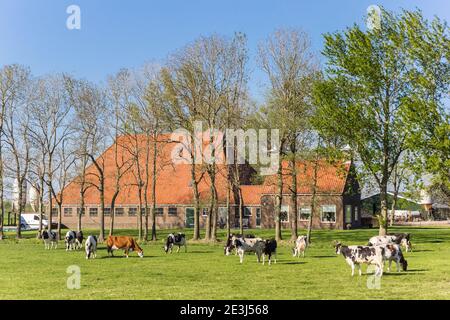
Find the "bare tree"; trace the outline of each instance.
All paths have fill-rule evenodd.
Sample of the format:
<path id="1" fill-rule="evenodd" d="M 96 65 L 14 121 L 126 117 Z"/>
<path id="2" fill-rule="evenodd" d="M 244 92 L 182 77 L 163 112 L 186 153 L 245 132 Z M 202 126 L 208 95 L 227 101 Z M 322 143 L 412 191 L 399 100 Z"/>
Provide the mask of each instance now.
<path id="1" fill-rule="evenodd" d="M 267 74 L 269 81 L 268 100 L 266 104 L 267 119 L 271 127 L 279 129 L 280 137 L 280 147 L 277 151 L 280 161 L 278 172 L 277 192 L 275 209 L 276 239 L 281 240 L 281 221 L 280 217 L 283 193 L 283 174 L 281 166 L 282 157 L 286 154 L 290 147 L 292 155 L 296 155 L 298 134 L 305 128 L 305 117 L 310 106 L 309 99 L 311 88 L 311 75 L 316 72 L 316 65 L 309 38 L 305 32 L 293 29 L 280 29 L 271 34 L 265 41 L 259 45 L 259 60 L 262 70 Z M 297 231 L 296 218 L 291 225 L 292 238 L 296 237 Z M 296 181 L 295 157 L 292 157 L 292 169 L 293 181 Z M 291 198 L 296 198 L 296 192 L 292 192 Z"/>
<path id="2" fill-rule="evenodd" d="M 5 166 L 4 161 L 5 157 L 4 152 L 4 144 L 6 139 L 5 134 L 5 119 L 10 110 L 17 108 L 20 104 L 24 97 L 25 91 L 29 76 L 29 70 L 19 65 L 8 65 L 0 68 L 0 240 L 3 240 L 3 224 L 5 207 L 4 206 L 4 193 L 5 171 Z"/>
<path id="3" fill-rule="evenodd" d="M 49 229 L 50 231 L 53 219 L 53 203 L 57 192 L 55 189 L 55 173 L 58 169 L 59 165 L 57 157 L 58 150 L 63 142 L 67 139 L 71 132 L 69 124 L 69 113 L 71 109 L 67 99 L 63 76 L 58 75 L 44 78 L 38 80 L 36 92 L 37 96 L 30 108 L 30 137 L 46 157 L 42 157 L 42 165 L 46 165 L 46 175 L 45 182 L 48 188 L 48 212 Z M 58 211 L 58 236 L 61 240 L 61 212 Z"/>
<path id="4" fill-rule="evenodd" d="M 6 105 L 3 122 L 3 133 L 10 159 L 3 162 L 7 171 L 11 173 L 11 177 L 17 182 L 17 196 L 18 200 L 17 209 L 17 230 L 16 237 L 21 239 L 21 215 L 24 209 L 24 186 L 26 183 L 30 161 L 30 152 L 31 146 L 29 133 L 30 123 L 28 107 L 34 97 L 32 95 L 32 83 L 28 69 L 18 66 L 14 66 L 7 72 L 11 72 L 10 76 L 14 83 L 11 88 L 11 95 Z"/>

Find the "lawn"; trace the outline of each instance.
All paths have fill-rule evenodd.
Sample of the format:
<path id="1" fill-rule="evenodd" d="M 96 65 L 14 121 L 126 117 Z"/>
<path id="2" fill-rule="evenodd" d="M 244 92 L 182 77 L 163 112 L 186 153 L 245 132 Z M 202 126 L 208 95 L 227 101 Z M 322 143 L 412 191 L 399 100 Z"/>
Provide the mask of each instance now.
<path id="1" fill-rule="evenodd" d="M 57 250 L 49 251 L 30 233 L 25 233 L 26 239 L 15 241 L 11 233 L 6 241 L 0 241 L 0 299 L 210 299 L 450 299 L 450 229 L 438 228 L 397 228 L 391 231 L 411 232 L 414 251 L 405 255 L 409 265 L 409 271 L 385 273 L 381 280 L 380 289 L 369 289 L 367 283 L 372 277 L 367 275 L 351 277 L 349 267 L 341 256 L 335 256 L 331 240 L 339 240 L 346 244 L 364 244 L 378 230 L 314 231 L 311 245 L 305 258 L 294 258 L 291 254 L 291 245 L 283 243 L 278 248 L 278 263 L 270 266 L 258 264 L 254 255 L 246 255 L 242 266 L 236 256 L 223 256 L 223 244 L 188 243 L 188 253 L 166 255 L 163 251 L 163 237 L 167 232 L 160 232 L 158 242 L 142 245 L 145 256 L 142 260 L 133 252 L 128 259 L 122 257 L 122 252 L 116 251 L 116 257 L 108 259 L 104 245 L 100 245 L 96 260 L 86 260 L 82 251 L 66 252 L 61 241 Z M 67 268 L 72 265 L 79 266 L 81 273 L 81 289 L 68 290 L 66 283 L 68 277 Z M 265 238 L 273 235 L 273 230 L 248 230 Z M 130 230 L 121 230 L 120 234 L 135 234 Z M 189 238 L 193 230 L 186 230 Z M 289 237 L 287 230 L 283 236 Z M 225 238 L 222 232 L 219 237 Z"/>

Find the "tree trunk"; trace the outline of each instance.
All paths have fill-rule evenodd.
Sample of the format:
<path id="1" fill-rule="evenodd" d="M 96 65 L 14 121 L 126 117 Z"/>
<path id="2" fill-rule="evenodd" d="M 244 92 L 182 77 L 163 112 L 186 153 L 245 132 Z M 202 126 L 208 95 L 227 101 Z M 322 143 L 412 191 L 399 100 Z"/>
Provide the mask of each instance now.
<path id="1" fill-rule="evenodd" d="M 84 212 L 85 203 L 84 194 L 84 183 L 83 183 L 80 188 L 80 210 L 78 213 L 77 230 L 79 233 L 82 229 L 82 216 Z"/>
<path id="2" fill-rule="evenodd" d="M 282 169 L 281 156 L 280 154 L 279 166 L 277 174 L 277 192 L 275 204 L 275 238 L 278 242 L 282 240 L 281 227 L 281 216 L 282 198 L 283 190 Z"/>
<path id="3" fill-rule="evenodd" d="M 227 188 L 226 207 L 226 213 L 227 211 L 226 219 L 226 223 L 227 239 L 229 238 L 231 233 L 230 216 L 230 205 L 231 191 L 230 180 L 230 176 L 228 173 Z"/>
<path id="4" fill-rule="evenodd" d="M 311 242 L 312 225 L 314 217 L 315 217 L 316 209 L 317 184 L 318 176 L 319 155 L 317 153 L 314 160 L 313 177 L 312 193 L 311 202 L 311 212 L 310 216 L 308 220 L 307 235 L 307 244 L 310 244 Z"/>
<path id="5" fill-rule="evenodd" d="M 18 198 L 19 198 L 18 202 L 18 206 L 17 211 L 18 209 L 17 216 L 17 230 L 16 237 L 17 239 L 21 239 L 21 216 L 23 208 L 22 207 L 23 189 L 23 184 L 21 179 L 18 179 L 19 190 L 19 194 Z"/>
<path id="6" fill-rule="evenodd" d="M 387 183 L 383 183 L 381 186 L 380 194 L 381 210 L 381 216 L 379 220 L 379 236 L 383 236 L 387 234 L 387 226 L 388 220 L 387 218 L 388 214 L 387 193 Z"/>
<path id="7" fill-rule="evenodd" d="M 152 180 L 152 210 L 151 214 L 152 228 L 152 241 L 157 241 L 156 226 L 156 213 L 155 215 L 156 207 L 156 185 L 157 163 L 157 142 L 156 137 L 154 137 L 153 146 L 152 170 L 153 171 Z"/>
<path id="8" fill-rule="evenodd" d="M 4 173 L 3 168 L 3 159 L 1 141 L 0 142 L 0 240 L 3 240 L 4 236 L 3 229 L 4 222 L 3 224 L 4 218 L 4 191 L 3 178 L 4 180 L 3 173 Z M 0 137 L 1 139 L 1 135 L 0 133 Z"/>
<path id="9" fill-rule="evenodd" d="M 139 191 L 138 189 L 139 195 L 139 203 L 137 215 L 138 233 L 138 238 L 140 242 L 142 239 L 142 216 L 141 212 L 142 204 L 142 187 L 139 187 Z"/>
<path id="10" fill-rule="evenodd" d="M 298 217 L 297 194 L 297 177 L 296 154 L 296 141 L 294 140 L 291 144 L 292 159 L 291 162 L 291 175 L 292 179 L 291 190 L 291 196 L 292 208 L 290 216 L 291 222 L 291 239 L 295 241 L 298 236 L 298 221 L 297 217 Z"/>
<path id="11" fill-rule="evenodd" d="M 116 189 L 111 200 L 111 204 L 110 221 L 109 236 L 112 236 L 114 233 L 115 207 L 116 198 L 117 198 L 119 192 L 118 189 Z"/>
<path id="12" fill-rule="evenodd" d="M 100 185 L 100 231 L 98 240 L 100 243 L 104 242 L 105 238 L 105 227 L 104 212 L 105 206 L 104 187 L 104 179 L 102 175 Z"/>
<path id="13" fill-rule="evenodd" d="M 58 222 L 57 229 L 58 239 L 61 239 L 61 234 L 62 216 L 62 202 L 59 202 L 57 203 L 58 207 Z"/>
<path id="14" fill-rule="evenodd" d="M 193 240 L 199 240 L 200 238 L 200 201 L 199 196 L 198 185 L 196 179 L 196 170 L 195 159 L 193 155 L 192 157 L 191 170 L 191 178 L 193 190 L 195 204 L 194 221 L 194 229 Z"/>

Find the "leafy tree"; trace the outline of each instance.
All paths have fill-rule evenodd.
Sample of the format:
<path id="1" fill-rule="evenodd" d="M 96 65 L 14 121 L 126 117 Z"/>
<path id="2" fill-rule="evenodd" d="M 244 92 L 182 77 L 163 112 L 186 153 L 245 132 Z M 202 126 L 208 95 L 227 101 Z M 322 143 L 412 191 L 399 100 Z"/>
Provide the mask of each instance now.
<path id="1" fill-rule="evenodd" d="M 317 129 L 324 136 L 337 136 L 349 145 L 362 164 L 362 169 L 373 177 L 380 191 L 381 213 L 380 235 L 385 234 L 387 230 L 387 189 L 390 178 L 403 152 L 412 148 L 411 132 L 414 127 L 419 137 L 424 129 L 416 126 L 417 119 L 411 115 L 415 113 L 424 114 L 436 109 L 438 102 L 442 100 L 441 91 L 448 83 L 444 70 L 448 69 L 448 61 L 443 57 L 448 57 L 448 41 L 439 38 L 448 33 L 446 25 L 437 18 L 430 23 L 424 20 L 420 11 L 404 11 L 399 15 L 382 9 L 380 27 L 365 31 L 356 25 L 344 31 L 325 35 L 325 45 L 323 53 L 327 60 L 326 74 L 324 79 L 315 83 L 315 103 L 318 109 L 314 122 Z M 429 79 L 435 81 L 433 85 L 423 84 Z M 426 50 L 420 48 L 426 41 Z"/>

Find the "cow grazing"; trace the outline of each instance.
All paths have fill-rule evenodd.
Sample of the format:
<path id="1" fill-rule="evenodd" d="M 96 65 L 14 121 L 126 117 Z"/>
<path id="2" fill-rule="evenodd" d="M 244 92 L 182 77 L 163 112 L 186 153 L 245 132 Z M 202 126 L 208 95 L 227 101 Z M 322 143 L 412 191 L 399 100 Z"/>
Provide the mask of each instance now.
<path id="1" fill-rule="evenodd" d="M 97 239 L 95 236 L 91 235 L 89 235 L 85 243 L 86 259 L 95 258 L 96 258 L 97 244 Z"/>
<path id="2" fill-rule="evenodd" d="M 84 246 L 82 244 L 84 239 L 83 234 L 83 233 L 81 230 L 77 232 L 76 231 L 75 248 L 76 249 L 80 249 Z"/>
<path id="3" fill-rule="evenodd" d="M 236 235 L 232 234 L 228 237 L 226 244 L 224 248 L 224 254 L 226 255 L 230 255 L 233 249 L 235 250 L 235 255 L 237 255 L 238 254 L 237 249 L 234 243 L 236 239 L 244 239 L 249 243 L 255 243 L 256 241 L 260 241 L 263 239 L 259 238 L 256 238 L 254 235 L 250 234 L 246 236 L 240 235 L 241 234 Z"/>
<path id="4" fill-rule="evenodd" d="M 406 252 L 412 251 L 412 246 L 410 240 L 410 234 L 393 234 L 395 235 L 375 236 L 369 239 L 368 245 L 371 246 L 376 246 L 390 244 L 396 244 L 401 245 L 405 248 Z"/>
<path id="5" fill-rule="evenodd" d="M 172 253 L 172 250 L 173 246 L 178 246 L 177 253 L 180 251 L 181 246 L 184 246 L 185 250 L 185 252 L 187 252 L 186 239 L 185 234 L 179 233 L 177 234 L 169 234 L 166 240 L 166 243 L 164 247 L 165 253 L 169 253 L 168 252 Z"/>
<path id="6" fill-rule="evenodd" d="M 389 273 L 391 269 L 391 265 L 392 261 L 395 261 L 397 266 L 397 272 L 400 272 L 400 269 L 399 264 L 402 264 L 402 267 L 403 271 L 407 271 L 407 268 L 408 264 L 404 257 L 399 244 L 388 244 L 386 245 L 381 245 L 384 249 L 384 261 L 389 261 L 388 267 L 388 271 Z"/>
<path id="7" fill-rule="evenodd" d="M 113 250 L 117 250 L 122 249 L 124 250 L 124 253 L 127 258 L 130 251 L 136 251 L 139 257 L 143 259 L 143 251 L 134 238 L 127 236 L 109 236 L 106 241 L 108 256 L 110 253 L 112 257 L 113 255 Z"/>
<path id="8" fill-rule="evenodd" d="M 65 240 L 66 251 L 70 250 L 74 250 L 75 249 L 76 233 L 73 231 L 69 231 L 66 233 Z"/>
<path id="9" fill-rule="evenodd" d="M 293 256 L 296 257 L 300 257 L 300 254 L 302 254 L 302 257 L 305 257 L 305 252 L 308 244 L 307 241 L 307 237 L 305 236 L 298 236 L 295 243 L 295 248 L 293 248 Z"/>
<path id="10" fill-rule="evenodd" d="M 270 239 L 272 240 L 266 240 L 264 241 L 263 254 L 262 253 L 263 259 L 263 266 L 265 263 L 265 257 L 268 256 L 268 260 L 270 266 L 271 263 L 271 258 L 273 254 L 274 256 L 274 261 L 276 264 L 276 255 L 277 243 L 275 239 Z"/>
<path id="11" fill-rule="evenodd" d="M 361 268 L 361 264 L 376 265 L 376 270 L 375 275 L 382 276 L 383 272 L 384 256 L 384 248 L 380 246 L 345 246 L 338 242 L 335 243 L 336 254 L 342 254 L 346 261 L 351 267 L 352 271 L 352 276 L 354 276 L 355 265 L 358 265 L 359 269 L 359 275 L 361 276 L 362 273 Z"/>
<path id="12" fill-rule="evenodd" d="M 57 249 L 58 239 L 57 241 L 57 236 L 56 232 L 43 230 L 41 234 L 41 238 L 42 238 L 44 242 L 45 248 L 49 250 L 55 248 L 53 249 Z"/>

